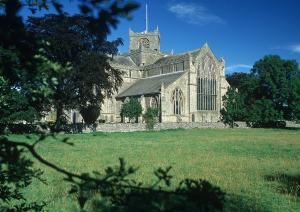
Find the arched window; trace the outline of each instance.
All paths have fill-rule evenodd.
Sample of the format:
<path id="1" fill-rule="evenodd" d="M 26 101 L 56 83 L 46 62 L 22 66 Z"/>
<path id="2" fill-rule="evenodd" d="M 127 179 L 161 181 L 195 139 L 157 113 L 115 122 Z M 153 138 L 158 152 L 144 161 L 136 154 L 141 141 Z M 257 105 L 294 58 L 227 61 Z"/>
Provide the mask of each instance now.
<path id="1" fill-rule="evenodd" d="M 172 95 L 173 111 L 174 114 L 178 115 L 182 114 L 183 110 L 183 94 L 181 90 L 177 88 L 177 89 L 174 90 Z"/>
<path id="2" fill-rule="evenodd" d="M 208 55 L 203 56 L 199 61 L 197 73 L 197 110 L 210 110 L 214 111 L 217 110 L 217 91 L 219 87 L 218 84 L 217 79 L 218 67 L 213 57 L 207 54 Z"/>
<path id="3" fill-rule="evenodd" d="M 197 110 L 216 110 L 217 108 L 217 91 L 216 93 L 217 88 L 217 84 L 216 79 L 198 78 L 197 83 Z"/>
<path id="4" fill-rule="evenodd" d="M 150 107 L 154 108 L 158 108 L 158 102 L 156 98 L 155 97 L 151 97 L 150 102 Z"/>

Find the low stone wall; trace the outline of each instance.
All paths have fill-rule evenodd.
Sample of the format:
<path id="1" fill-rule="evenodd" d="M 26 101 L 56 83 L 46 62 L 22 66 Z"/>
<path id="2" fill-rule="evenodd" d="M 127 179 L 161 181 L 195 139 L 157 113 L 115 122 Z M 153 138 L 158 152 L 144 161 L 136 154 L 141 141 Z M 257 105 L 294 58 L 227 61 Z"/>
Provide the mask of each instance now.
<path id="1" fill-rule="evenodd" d="M 203 128 L 226 128 L 229 126 L 226 126 L 221 122 L 199 123 L 197 122 L 182 122 L 178 123 L 157 123 L 154 128 L 154 130 L 160 131 L 158 130 L 175 129 L 182 129 Z M 96 131 L 103 132 L 127 132 L 142 131 L 146 131 L 146 124 L 144 123 L 110 123 L 112 124 L 107 123 L 105 124 L 99 124 L 96 129 Z M 247 127 L 245 122 L 239 122 L 237 123 L 239 128 L 245 128 Z"/>
<path id="2" fill-rule="evenodd" d="M 291 128 L 300 128 L 300 123 L 298 123 L 290 121 L 286 121 L 286 127 Z"/>

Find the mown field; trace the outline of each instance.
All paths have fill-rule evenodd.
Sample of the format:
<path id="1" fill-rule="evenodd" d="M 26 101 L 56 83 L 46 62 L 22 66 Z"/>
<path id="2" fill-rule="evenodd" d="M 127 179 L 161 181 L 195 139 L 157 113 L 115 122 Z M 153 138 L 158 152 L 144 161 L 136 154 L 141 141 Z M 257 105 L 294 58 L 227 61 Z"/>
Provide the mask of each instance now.
<path id="1" fill-rule="evenodd" d="M 155 179 L 153 172 L 156 168 L 172 166 L 171 173 L 173 177 L 172 186 L 178 184 L 180 180 L 187 178 L 198 179 L 206 179 L 214 185 L 219 186 L 226 194 L 226 200 L 224 206 L 225 211 L 300 211 L 300 130 L 258 129 L 192 129 L 190 130 L 175 130 L 155 132 L 115 133 L 108 134 L 99 133 L 68 135 L 58 135 L 58 139 L 69 137 L 74 146 L 64 144 L 52 138 L 48 138 L 37 146 L 37 151 L 46 159 L 66 169 L 76 173 L 89 172 L 96 170 L 101 172 L 108 166 L 118 165 L 118 157 L 124 158 L 128 165 L 140 167 L 133 177 L 149 186 Z M 74 197 L 68 194 L 71 185 L 63 180 L 63 176 L 35 161 L 35 166 L 44 171 L 43 177 L 48 183 L 44 184 L 36 180 L 23 192 L 29 200 L 43 201 L 47 202 L 46 211 L 77 211 L 78 207 Z M 9 137 L 16 141 L 22 141 L 33 142 L 34 136 L 30 139 L 20 135 L 13 135 Z"/>

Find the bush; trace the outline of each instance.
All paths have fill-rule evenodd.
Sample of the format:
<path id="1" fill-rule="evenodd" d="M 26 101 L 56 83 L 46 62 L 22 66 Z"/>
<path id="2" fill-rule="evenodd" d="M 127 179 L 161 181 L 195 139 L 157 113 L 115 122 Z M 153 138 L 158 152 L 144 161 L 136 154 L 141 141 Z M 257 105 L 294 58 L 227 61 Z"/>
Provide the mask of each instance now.
<path id="1" fill-rule="evenodd" d="M 0 134 L 1 134 L 5 131 L 6 127 L 6 124 L 4 124 L 0 123 Z"/>
<path id="2" fill-rule="evenodd" d="M 130 100 L 122 105 L 121 112 L 121 116 L 128 117 L 130 122 L 133 118 L 136 118 L 136 123 L 138 122 L 138 118 L 142 113 L 142 107 L 138 99 L 136 98 L 130 98 Z"/>
<path id="3" fill-rule="evenodd" d="M 58 129 L 55 125 L 56 124 L 50 123 L 48 123 L 48 126 L 51 132 L 55 132 L 55 133 L 59 132 L 70 133 L 82 133 L 84 128 L 85 128 L 85 125 L 82 123 L 65 124 L 60 125 Z"/>
<path id="4" fill-rule="evenodd" d="M 80 113 L 82 116 L 84 120 L 84 121 L 87 125 L 91 125 L 95 124 L 95 123 L 98 118 L 100 114 L 100 107 L 97 105 L 89 105 L 89 106 L 81 108 Z"/>
<path id="5" fill-rule="evenodd" d="M 283 118 L 282 113 L 281 113 L 276 110 L 274 105 L 272 101 L 268 99 L 263 99 L 255 101 L 255 102 L 250 109 L 248 115 L 247 120 L 247 124 L 253 127 L 258 128 L 262 127 L 263 128 L 281 128 L 285 127 L 285 122 L 281 120 L 283 120 Z"/>
<path id="6" fill-rule="evenodd" d="M 37 126 L 32 124 L 13 123 L 9 124 L 8 123 L 7 127 L 10 132 L 14 134 L 29 134 L 37 132 L 38 130 Z"/>
<path id="7" fill-rule="evenodd" d="M 159 115 L 159 109 L 157 108 L 153 108 L 149 107 L 143 116 L 144 119 L 146 123 L 146 129 L 149 130 L 153 130 L 154 128 L 155 123 L 157 123 L 157 119 Z"/>

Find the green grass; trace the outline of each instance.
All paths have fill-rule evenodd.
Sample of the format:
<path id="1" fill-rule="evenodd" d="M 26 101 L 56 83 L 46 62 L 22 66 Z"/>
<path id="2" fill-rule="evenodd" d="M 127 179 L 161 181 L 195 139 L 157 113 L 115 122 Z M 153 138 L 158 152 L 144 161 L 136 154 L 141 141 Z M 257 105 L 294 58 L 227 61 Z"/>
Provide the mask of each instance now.
<path id="1" fill-rule="evenodd" d="M 176 185 L 183 178 L 205 179 L 218 186 L 226 193 L 225 211 L 300 211 L 299 183 L 300 179 L 300 130 L 250 129 L 192 129 L 190 130 L 175 130 L 154 132 L 115 133 L 107 134 L 103 133 L 70 135 L 59 135 L 57 138 L 70 137 L 70 141 L 74 143 L 74 147 L 58 142 L 51 137 L 37 145 L 37 151 L 48 160 L 66 169 L 76 173 L 89 172 L 96 170 L 101 171 L 108 166 L 118 165 L 118 157 L 123 157 L 128 164 L 139 167 L 138 172 L 133 177 L 148 184 L 154 181 L 153 171 L 159 167 L 173 166 L 171 173 L 174 177 L 172 185 Z M 62 180 L 62 176 L 54 171 L 36 162 L 36 166 L 44 171 L 43 177 L 47 180 L 48 186 L 36 180 L 23 193 L 31 200 L 44 201 L 48 203 L 46 210 L 53 211 L 72 211 L 77 210 L 77 202 L 68 193 L 70 185 Z M 26 140 L 31 143 L 33 141 L 20 135 L 14 135 L 10 138 L 17 141 Z M 298 188 L 289 186 L 290 180 L 295 180 L 296 186 L 298 181 Z"/>

